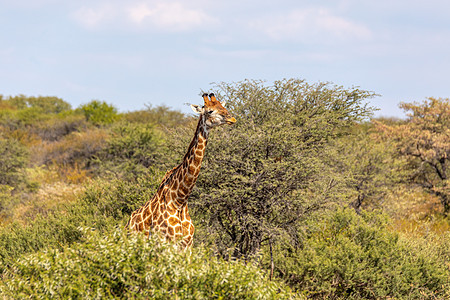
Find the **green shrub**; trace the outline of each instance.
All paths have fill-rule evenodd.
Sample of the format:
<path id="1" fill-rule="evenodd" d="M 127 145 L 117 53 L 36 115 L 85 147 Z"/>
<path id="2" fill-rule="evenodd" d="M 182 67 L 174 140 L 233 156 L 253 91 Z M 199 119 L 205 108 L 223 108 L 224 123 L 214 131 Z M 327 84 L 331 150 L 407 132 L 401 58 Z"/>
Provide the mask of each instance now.
<path id="1" fill-rule="evenodd" d="M 91 183 L 87 188 L 85 193 L 78 203 L 77 207 L 81 208 L 86 215 L 86 211 L 95 218 L 112 218 L 117 221 L 128 219 L 133 211 L 144 204 L 148 200 L 152 197 L 156 190 L 164 173 L 149 170 L 145 173 L 132 180 L 128 181 L 119 179 L 108 179 L 110 180 L 99 179 Z"/>
<path id="2" fill-rule="evenodd" d="M 25 181 L 25 174 L 23 169 L 26 165 L 28 161 L 28 152 L 26 148 L 14 139 L 5 139 L 0 136 L 0 185 L 9 185 L 15 187 L 19 184 Z"/>
<path id="3" fill-rule="evenodd" d="M 93 100 L 87 104 L 83 105 L 79 108 L 84 114 L 87 121 L 91 122 L 96 125 L 109 124 L 113 123 L 114 121 L 118 120 L 119 116 L 117 110 L 114 106 L 110 105 L 103 101 Z"/>
<path id="4" fill-rule="evenodd" d="M 76 220 L 73 216 L 69 217 L 59 214 L 52 213 L 44 216 L 42 215 L 27 226 L 17 222 L 11 223 L 1 228 L 0 233 L 0 272 L 11 266 L 19 256 L 46 248 L 55 248 L 78 241 L 81 237 L 81 233 L 77 226 L 81 223 L 77 222 L 84 217 L 82 215 Z"/>
<path id="5" fill-rule="evenodd" d="M 87 124 L 85 120 L 84 116 L 77 114 L 62 114 L 50 119 L 36 124 L 33 127 L 30 131 L 38 136 L 43 140 L 48 141 L 56 141 L 69 134 L 76 131 L 82 131 L 87 129 Z"/>
<path id="6" fill-rule="evenodd" d="M 203 248 L 195 248 L 188 251 L 180 251 L 175 245 L 164 242 L 155 236 L 149 239 L 140 234 L 127 235 L 121 228 L 107 234 L 84 229 L 85 238 L 83 242 L 57 250 L 50 250 L 23 257 L 7 272 L 3 275 L 3 281 L 0 285 L 1 293 L 12 298 L 26 298 L 31 297 L 59 299 L 78 298 L 100 299 L 109 298 L 134 299 L 286 299 L 291 297 L 286 287 L 278 283 L 268 281 L 256 267 L 238 262 L 230 262 L 215 258 Z"/>
<path id="7" fill-rule="evenodd" d="M 98 174 L 103 176 L 107 173 L 111 173 L 126 179 L 132 179 L 146 172 L 149 167 L 160 167 L 169 160 L 167 154 L 163 136 L 160 130 L 155 129 L 153 125 L 136 123 L 121 123 L 115 124 L 111 127 L 111 137 L 107 140 L 107 144 L 102 152 L 97 155 L 98 160 L 92 162 L 98 165 Z"/>
<path id="8" fill-rule="evenodd" d="M 170 109 L 169 107 L 163 105 L 154 107 L 150 105 L 146 105 L 146 109 L 142 110 L 124 113 L 121 117 L 128 122 L 139 123 L 143 123 L 161 126 L 172 128 L 180 126 L 185 126 L 189 119 L 187 116 L 179 111 Z"/>
<path id="9" fill-rule="evenodd" d="M 329 215 L 322 221 L 315 224 L 309 224 L 301 247 L 297 248 L 278 245 L 275 249 L 275 272 L 284 279 L 294 288 L 312 298 L 344 298 L 355 298 L 374 299 L 387 298 L 412 299 L 432 297 L 441 298 L 449 295 L 445 292 L 450 288 L 449 279 L 450 273 L 439 253 L 431 250 L 414 246 L 402 239 L 397 234 L 390 231 L 387 226 L 387 219 L 375 213 L 363 212 L 361 216 L 350 209 L 341 209 Z M 266 269 L 269 265 L 268 254 L 264 256 L 266 261 Z"/>
<path id="10" fill-rule="evenodd" d="M 116 179 L 108 181 L 100 179 L 93 182 L 86 187 L 86 191 L 77 201 L 62 205 L 58 210 L 46 211 L 41 211 L 40 214 L 27 222 L 27 226 L 16 222 L 0 227 L 0 271 L 14 262 L 17 257 L 23 254 L 37 251 L 42 249 L 60 247 L 80 240 L 81 234 L 77 226 L 85 226 L 94 227 L 101 231 L 110 230 L 119 224 L 124 226 L 130 215 L 137 207 L 143 205 L 153 194 L 163 174 L 155 172 L 148 172 L 131 181 L 127 181 Z M 5 197 L 8 190 L 5 189 L 3 193 Z"/>
<path id="11" fill-rule="evenodd" d="M 325 153 L 330 141 L 334 139 L 350 126 L 370 115 L 373 109 L 366 102 L 374 93 L 355 89 L 348 89 L 323 83 L 309 84 L 302 80 L 288 79 L 274 82 L 271 86 L 259 81 L 246 81 L 230 84 L 223 83 L 218 85 L 217 99 L 227 101 L 226 107 L 237 120 L 235 125 L 214 129 L 210 134 L 202 169 L 190 201 L 191 215 L 202 221 L 208 229 L 207 241 L 215 244 L 219 252 L 223 254 L 232 249 L 232 255 L 236 257 L 255 255 L 269 239 L 282 236 L 289 237 L 291 243 L 297 243 L 297 228 L 312 212 L 340 199 L 342 175 L 335 172 L 324 160 Z"/>
<path id="12" fill-rule="evenodd" d="M 0 225 L 4 219 L 8 217 L 9 217 L 9 211 L 15 204 L 18 200 L 11 192 L 15 189 L 13 187 L 6 185 L 0 184 Z"/>

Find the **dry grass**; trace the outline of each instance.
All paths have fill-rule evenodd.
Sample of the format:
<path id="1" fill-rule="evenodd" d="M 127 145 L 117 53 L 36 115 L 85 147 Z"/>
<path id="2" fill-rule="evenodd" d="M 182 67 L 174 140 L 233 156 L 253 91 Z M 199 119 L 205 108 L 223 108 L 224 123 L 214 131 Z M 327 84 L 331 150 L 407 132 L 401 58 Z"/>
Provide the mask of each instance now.
<path id="1" fill-rule="evenodd" d="M 39 188 L 33 192 L 24 192 L 19 196 L 20 201 L 10 207 L 3 221 L 6 222 L 16 220 L 24 224 L 34 219 L 38 216 L 41 217 L 46 216 L 49 212 L 54 211 L 59 209 L 63 209 L 64 205 L 76 201 L 79 196 L 85 189 L 83 182 L 89 179 L 85 171 L 77 166 L 66 168 L 62 170 L 56 166 L 30 168 L 26 170 L 28 181 L 35 183 Z"/>
<path id="2" fill-rule="evenodd" d="M 41 217 L 45 217 L 48 213 L 59 209 L 63 209 L 63 205 L 74 202 L 84 190 L 84 185 L 69 184 L 64 182 L 56 182 L 54 183 L 46 183 L 41 186 L 37 192 L 33 194 L 29 194 L 26 200 L 16 206 L 11 214 L 13 219 L 25 224 L 37 216 Z"/>
<path id="3" fill-rule="evenodd" d="M 74 132 L 59 140 L 51 142 L 45 141 L 32 148 L 32 161 L 37 165 L 54 163 L 60 165 L 74 165 L 77 163 L 84 161 L 94 155 L 105 147 L 108 134 L 106 130 L 100 129 L 91 129 L 84 132 Z"/>
<path id="4" fill-rule="evenodd" d="M 417 187 L 403 186 L 399 185 L 397 189 L 387 196 L 386 200 L 383 204 L 383 210 L 389 214 L 393 219 L 392 229 L 404 234 L 416 236 L 426 236 L 431 233 L 441 235 L 450 230 L 450 223 L 448 219 L 443 216 L 443 209 L 438 197 L 430 194 Z"/>

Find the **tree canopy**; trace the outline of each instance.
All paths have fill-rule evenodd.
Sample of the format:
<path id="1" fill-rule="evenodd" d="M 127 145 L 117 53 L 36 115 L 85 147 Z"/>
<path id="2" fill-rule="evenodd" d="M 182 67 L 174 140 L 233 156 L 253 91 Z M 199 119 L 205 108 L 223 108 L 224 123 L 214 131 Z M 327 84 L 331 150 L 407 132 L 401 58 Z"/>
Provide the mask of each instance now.
<path id="1" fill-rule="evenodd" d="M 398 148 L 398 153 L 405 156 L 409 159 L 410 167 L 410 177 L 412 181 L 424 187 L 430 192 L 439 195 L 445 214 L 450 213 L 450 172 L 449 168 L 450 154 L 450 98 L 429 98 L 421 103 L 403 103 L 399 106 L 406 112 L 408 117 L 406 121 L 400 124 L 389 125 L 377 122 L 378 129 L 389 137 L 395 140 Z"/>

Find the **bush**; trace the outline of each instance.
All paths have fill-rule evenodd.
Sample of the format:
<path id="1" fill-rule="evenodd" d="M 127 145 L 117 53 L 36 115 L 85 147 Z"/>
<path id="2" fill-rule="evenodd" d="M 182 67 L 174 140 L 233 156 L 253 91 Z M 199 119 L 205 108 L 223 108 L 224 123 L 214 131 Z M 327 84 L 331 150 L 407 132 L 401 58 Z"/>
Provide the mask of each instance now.
<path id="1" fill-rule="evenodd" d="M 215 258 L 203 248 L 195 248 L 188 251 L 180 251 L 175 245 L 166 243 L 153 235 L 149 240 L 140 234 L 127 235 L 123 230 L 117 229 L 107 235 L 84 229 L 85 239 L 82 243 L 56 250 L 50 250 L 23 257 L 4 276 L 0 288 L 1 294 L 14 298 L 38 297 L 58 299 L 77 298 L 102 299 L 106 298 L 141 299 L 208 299 L 212 298 L 223 299 L 288 299 L 292 296 L 282 284 L 268 281 L 256 267 L 238 262 L 229 262 Z"/>
<path id="2" fill-rule="evenodd" d="M 15 187 L 26 180 L 24 171 L 23 169 L 26 165 L 28 161 L 28 153 L 27 149 L 14 139 L 5 139 L 0 136 L 0 185 L 9 185 Z"/>
<path id="3" fill-rule="evenodd" d="M 90 162 L 88 161 L 105 148 L 108 135 L 106 130 L 97 128 L 85 131 L 86 132 L 72 132 L 59 140 L 52 142 L 46 142 L 34 148 L 33 155 L 33 159 L 38 165 L 43 164 L 49 164 L 53 163 L 61 166 L 70 165 L 74 165 L 77 163 L 83 165 Z"/>
<path id="4" fill-rule="evenodd" d="M 112 218 L 117 222 L 123 220 L 124 224 L 134 210 L 141 206 L 152 197 L 160 183 L 160 181 L 165 173 L 149 170 L 132 180 L 128 181 L 118 179 L 108 179 L 110 180 L 99 179 L 91 183 L 87 188 L 84 194 L 77 205 L 82 208 L 84 212 L 94 216 L 94 220 L 98 218 Z"/>
<path id="5" fill-rule="evenodd" d="M 14 189 L 13 187 L 6 185 L 0 184 L 0 224 L 6 219 L 9 217 L 11 208 L 18 202 L 18 199 L 11 193 Z"/>
<path id="6" fill-rule="evenodd" d="M 89 103 L 84 105 L 79 108 L 84 114 L 87 121 L 91 122 L 96 125 L 110 124 L 117 120 L 119 117 L 117 110 L 114 106 L 110 105 L 103 101 L 94 100 Z"/>
<path id="7" fill-rule="evenodd" d="M 131 181 L 115 180 L 106 181 L 101 179 L 94 181 L 86 187 L 85 191 L 78 200 L 68 203 L 61 203 L 57 210 L 51 210 L 41 211 L 30 220 L 20 220 L 27 221 L 27 226 L 16 222 L 0 227 L 0 270 L 12 264 L 19 255 L 47 248 L 53 248 L 68 245 L 79 240 L 81 236 L 78 226 L 85 226 L 94 227 L 101 231 L 110 230 L 119 223 L 124 226 L 130 215 L 137 207 L 143 205 L 153 194 L 163 174 L 155 172 L 148 172 Z M 8 190 L 4 190 L 0 197 L 6 197 Z"/>
<path id="8" fill-rule="evenodd" d="M 163 141 L 162 136 L 152 125 L 135 123 L 120 123 L 111 127 L 111 137 L 107 141 L 107 145 L 103 151 L 98 155 L 99 173 L 110 172 L 128 178 L 135 177 L 140 174 L 145 173 L 147 168 L 159 165 L 166 159 L 160 148 Z"/>
<path id="9" fill-rule="evenodd" d="M 41 96 L 35 97 L 29 97 L 22 95 L 17 96 L 9 97 L 3 101 L 7 103 L 11 106 L 17 109 L 21 110 L 29 108 L 33 108 L 38 110 L 45 114 L 56 114 L 61 112 L 66 111 L 71 109 L 71 105 L 63 100 L 59 98 L 55 97 L 45 97 Z"/>
<path id="10" fill-rule="evenodd" d="M 179 126 L 185 126 L 189 118 L 184 114 L 179 111 L 171 109 L 164 105 L 160 106 L 153 107 L 150 105 L 146 105 L 146 109 L 137 111 L 129 112 L 123 114 L 122 118 L 128 122 L 149 124 L 167 127 L 172 128 Z"/>
<path id="11" fill-rule="evenodd" d="M 42 140 L 49 141 L 54 141 L 58 140 L 67 135 L 73 132 L 78 131 L 87 130 L 87 125 L 85 119 L 82 115 L 72 114 L 64 114 L 42 122 L 35 124 L 31 130 L 35 134 L 39 136 Z"/>
<path id="12" fill-rule="evenodd" d="M 356 89 L 348 89 L 323 83 L 309 84 L 301 80 L 292 79 L 277 81 L 270 86 L 258 81 L 246 81 L 233 84 L 220 84 L 218 98 L 227 102 L 226 107 L 237 120 L 233 126 L 214 129 L 210 134 L 204 164 L 191 198 L 192 219 L 202 220 L 201 226 L 209 229 L 205 239 L 215 244 L 219 252 L 226 255 L 231 248 L 233 257 L 250 256 L 256 254 L 268 240 L 279 238 L 289 238 L 291 243 L 298 243 L 297 228 L 308 215 L 326 205 L 339 199 L 338 178 L 343 176 L 336 173 L 324 161 L 324 152 L 329 142 L 342 133 L 344 129 L 372 114 L 372 109 L 364 102 L 374 94 Z"/>
<path id="13" fill-rule="evenodd" d="M 431 249 L 418 247 L 406 241 L 388 229 L 388 219 L 376 214 L 364 212 L 359 216 L 351 209 L 340 209 L 315 224 L 309 224 L 301 247 L 297 247 L 277 245 L 275 249 L 275 273 L 286 280 L 291 286 L 300 292 L 312 298 L 327 298 L 331 299 L 342 298 L 355 298 L 372 299 L 389 298 L 412 299 L 434 297 L 441 299 L 448 295 L 450 273 L 440 253 Z M 265 267 L 269 267 L 268 259 L 269 255 L 265 255 Z"/>

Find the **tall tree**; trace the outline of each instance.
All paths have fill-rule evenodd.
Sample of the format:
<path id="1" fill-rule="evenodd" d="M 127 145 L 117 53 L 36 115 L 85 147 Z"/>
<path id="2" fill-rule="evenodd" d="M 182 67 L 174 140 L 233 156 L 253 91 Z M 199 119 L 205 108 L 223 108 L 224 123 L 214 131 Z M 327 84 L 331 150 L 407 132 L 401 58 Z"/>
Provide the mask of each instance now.
<path id="1" fill-rule="evenodd" d="M 247 81 L 229 84 L 224 83 L 217 85 L 219 98 L 226 101 L 228 109 L 237 119 L 235 126 L 228 130 L 217 130 L 213 136 L 204 162 L 206 166 L 192 195 L 192 210 L 202 221 L 208 237 L 216 243 L 217 248 L 222 255 L 230 254 L 236 257 L 247 256 L 255 253 L 265 244 L 273 243 L 282 238 L 287 238 L 293 243 L 299 244 L 298 225 L 300 220 L 330 200 L 336 182 L 321 158 L 321 152 L 324 146 L 342 132 L 342 128 L 369 115 L 372 110 L 364 102 L 372 93 L 355 89 L 348 89 L 323 83 L 309 84 L 302 80 L 293 79 L 277 81 L 270 86 L 260 81 Z"/>
<path id="2" fill-rule="evenodd" d="M 403 103 L 399 105 L 407 114 L 407 120 L 400 124 L 389 125 L 379 122 L 377 124 L 378 129 L 389 137 L 396 141 L 398 152 L 408 158 L 409 163 L 411 180 L 439 197 L 443 206 L 444 214 L 448 215 L 450 212 L 450 183 L 449 179 L 450 173 L 449 169 L 450 151 L 450 98 L 429 98 L 421 103 Z"/>
<path id="3" fill-rule="evenodd" d="M 404 159 L 397 159 L 395 150 L 394 143 L 384 138 L 384 136 L 375 130 L 372 122 L 366 122 L 352 126 L 350 134 L 337 138 L 332 144 L 329 151 L 329 164 L 335 168 L 335 171 L 343 176 L 343 181 L 348 189 L 344 196 L 350 200 L 350 205 L 359 213 L 361 208 L 378 207 L 382 202 L 382 200 L 388 191 L 393 188 L 393 185 L 399 183 L 403 178 Z"/>

